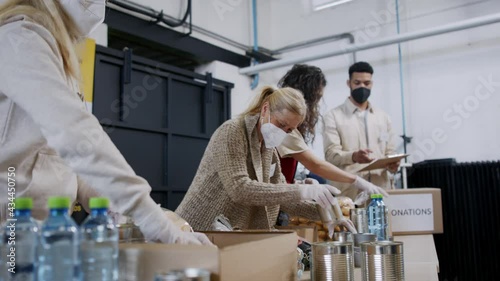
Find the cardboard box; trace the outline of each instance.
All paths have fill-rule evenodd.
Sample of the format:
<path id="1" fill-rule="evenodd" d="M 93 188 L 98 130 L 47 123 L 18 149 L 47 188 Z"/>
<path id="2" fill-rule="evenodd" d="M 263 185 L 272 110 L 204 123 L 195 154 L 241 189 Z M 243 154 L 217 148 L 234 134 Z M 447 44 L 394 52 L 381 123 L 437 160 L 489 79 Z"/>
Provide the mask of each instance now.
<path id="1" fill-rule="evenodd" d="M 153 280 L 155 272 L 166 271 L 191 267 L 207 269 L 212 273 L 211 280 L 227 281 L 282 280 L 295 280 L 297 272 L 297 234 L 292 231 L 278 231 L 274 232 L 254 231 L 246 231 L 244 232 L 206 232 L 207 236 L 218 247 L 208 246 L 182 245 L 152 244 L 120 244 L 119 262 L 120 280 L 135 281 Z"/>
<path id="2" fill-rule="evenodd" d="M 299 237 L 303 238 L 308 242 L 313 242 L 311 243 L 317 242 L 319 241 L 318 236 L 318 227 L 315 225 L 304 226 L 302 225 L 290 225 L 286 226 L 275 226 L 276 229 L 283 230 L 292 230 L 296 232 Z"/>
<path id="3" fill-rule="evenodd" d="M 389 207 L 389 222 L 393 235 L 428 234 L 443 233 L 442 209 L 441 190 L 437 188 L 413 188 L 409 189 L 403 189 L 389 190 L 390 197 L 384 199 L 384 203 Z"/>

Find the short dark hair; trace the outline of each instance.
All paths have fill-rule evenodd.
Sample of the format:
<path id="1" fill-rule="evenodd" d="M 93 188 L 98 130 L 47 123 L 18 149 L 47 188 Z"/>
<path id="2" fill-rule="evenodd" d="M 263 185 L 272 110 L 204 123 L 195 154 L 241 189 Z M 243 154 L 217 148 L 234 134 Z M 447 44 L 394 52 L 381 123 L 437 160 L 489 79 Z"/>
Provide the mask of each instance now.
<path id="1" fill-rule="evenodd" d="M 361 61 L 362 62 L 353 63 L 355 64 L 351 65 L 348 72 L 349 72 L 349 79 L 351 79 L 354 72 L 363 73 L 369 73 L 373 75 L 374 71 L 372 67 L 369 63 Z"/>
<path id="2" fill-rule="evenodd" d="M 319 102 L 322 96 L 322 92 L 327 83 L 324 75 L 322 71 L 319 67 L 303 64 L 296 64 L 278 81 L 278 87 L 290 87 L 300 91 L 303 95 L 308 108 L 306 117 L 303 123 L 299 127 L 298 129 L 306 141 L 314 140 L 315 132 L 315 127 L 319 117 Z"/>

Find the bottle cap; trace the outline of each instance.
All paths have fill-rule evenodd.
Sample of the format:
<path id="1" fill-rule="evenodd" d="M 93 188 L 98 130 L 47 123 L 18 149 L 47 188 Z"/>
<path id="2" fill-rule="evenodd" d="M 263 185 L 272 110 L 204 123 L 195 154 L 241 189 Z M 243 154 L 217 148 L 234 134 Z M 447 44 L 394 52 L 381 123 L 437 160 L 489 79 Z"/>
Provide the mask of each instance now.
<path id="1" fill-rule="evenodd" d="M 23 210 L 31 210 L 33 207 L 33 203 L 32 198 L 29 198 L 25 197 L 23 198 L 17 198 L 14 200 L 15 206 L 16 209 Z"/>
<path id="2" fill-rule="evenodd" d="M 372 199 L 379 198 L 383 198 L 383 195 L 381 194 L 371 194 L 370 198 Z"/>
<path id="3" fill-rule="evenodd" d="M 99 209 L 108 208 L 109 206 L 109 201 L 107 198 L 103 197 L 91 197 L 89 201 L 89 207 L 92 209 Z"/>
<path id="4" fill-rule="evenodd" d="M 70 198 L 68 197 L 50 197 L 48 200 L 48 207 L 51 209 L 68 209 L 70 205 Z"/>

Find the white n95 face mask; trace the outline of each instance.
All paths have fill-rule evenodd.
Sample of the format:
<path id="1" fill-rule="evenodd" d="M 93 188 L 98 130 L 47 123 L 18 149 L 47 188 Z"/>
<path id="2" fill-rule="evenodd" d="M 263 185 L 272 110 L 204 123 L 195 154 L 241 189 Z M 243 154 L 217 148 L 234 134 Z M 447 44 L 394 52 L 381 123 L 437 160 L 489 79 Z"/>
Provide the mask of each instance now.
<path id="1" fill-rule="evenodd" d="M 270 122 L 270 113 L 269 115 L 269 122 L 261 125 L 261 131 L 264 141 L 266 148 L 270 149 L 279 146 L 287 136 L 287 133 Z"/>
<path id="2" fill-rule="evenodd" d="M 61 4 L 70 17 L 72 18 L 82 35 L 86 37 L 93 31 L 104 21 L 105 11 L 105 0 L 59 0 Z"/>

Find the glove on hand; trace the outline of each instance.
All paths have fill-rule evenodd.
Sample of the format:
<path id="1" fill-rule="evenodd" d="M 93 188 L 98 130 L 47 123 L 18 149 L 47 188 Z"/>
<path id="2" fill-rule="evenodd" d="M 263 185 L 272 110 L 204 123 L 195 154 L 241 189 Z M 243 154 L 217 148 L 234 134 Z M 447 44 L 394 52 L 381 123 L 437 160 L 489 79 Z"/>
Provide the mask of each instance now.
<path id="1" fill-rule="evenodd" d="M 164 213 L 159 206 L 156 206 L 147 217 L 140 222 L 136 222 L 147 240 L 159 241 L 163 243 L 169 243 L 171 244 L 176 243 L 181 244 L 212 245 L 207 236 L 201 233 L 191 232 L 184 232 L 165 216 Z"/>
<path id="2" fill-rule="evenodd" d="M 336 200 L 332 194 L 340 194 L 340 191 L 336 188 L 332 186 L 328 185 L 308 184 L 304 184 L 306 185 L 301 185 L 300 190 L 300 195 L 302 200 L 313 200 L 317 202 L 322 208 L 327 208 L 331 205 L 335 204 Z"/>
<path id="3" fill-rule="evenodd" d="M 334 229 L 337 225 L 343 226 L 347 228 L 349 232 L 350 232 L 356 235 L 357 231 L 354 225 L 351 220 L 343 218 L 341 219 L 339 219 L 327 225 L 329 237 L 333 237 Z"/>
<path id="4" fill-rule="evenodd" d="M 374 194 L 381 194 L 385 197 L 388 197 L 389 195 L 383 188 L 376 186 L 373 184 L 369 182 L 358 176 L 357 175 L 356 179 L 352 185 L 356 188 L 369 194 L 369 195 Z"/>
<path id="5" fill-rule="evenodd" d="M 319 185 L 319 182 L 315 179 L 311 178 L 307 178 L 304 180 L 294 180 L 294 183 L 297 184 L 315 184 Z"/>

